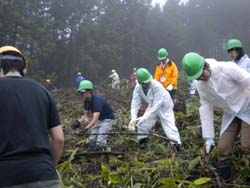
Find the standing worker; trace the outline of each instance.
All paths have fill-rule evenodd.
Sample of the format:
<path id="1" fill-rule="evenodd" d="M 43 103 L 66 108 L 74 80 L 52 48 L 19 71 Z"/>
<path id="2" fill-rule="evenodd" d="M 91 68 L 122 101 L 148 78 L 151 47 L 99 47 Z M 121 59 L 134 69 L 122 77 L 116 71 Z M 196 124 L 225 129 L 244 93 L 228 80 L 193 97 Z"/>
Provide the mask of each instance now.
<path id="1" fill-rule="evenodd" d="M 133 72 L 130 76 L 132 89 L 133 88 L 134 89 L 136 85 L 136 68 L 133 68 Z"/>
<path id="2" fill-rule="evenodd" d="M 89 138 L 90 147 L 97 149 L 103 149 L 107 142 L 108 135 L 105 133 L 109 133 L 111 131 L 114 118 L 114 114 L 112 109 L 104 97 L 95 95 L 92 93 L 93 89 L 93 83 L 87 80 L 85 80 L 80 83 L 79 87 L 78 92 L 82 94 L 83 99 L 84 103 L 84 113 L 79 120 L 77 120 L 72 124 L 72 128 L 79 128 L 81 123 L 86 122 L 84 123 L 88 123 L 83 132 L 87 132 L 90 128 L 91 130 L 91 134 Z M 93 118 L 89 123 L 88 121 L 88 117 L 92 112 Z M 94 135 L 96 134 L 101 134 L 99 135 Z"/>
<path id="3" fill-rule="evenodd" d="M 112 89 L 119 90 L 120 88 L 120 81 L 118 73 L 117 74 L 116 70 L 112 70 L 111 73 L 113 74 L 109 75 L 110 76 L 108 77 L 112 79 Z"/>
<path id="4" fill-rule="evenodd" d="M 237 65 L 244 69 L 248 72 L 250 72 L 250 60 L 247 54 L 245 54 L 243 50 L 243 46 L 240 40 L 236 39 L 229 39 L 227 43 L 227 47 L 226 49 L 231 60 L 235 62 Z"/>
<path id="5" fill-rule="evenodd" d="M 76 82 L 77 88 L 78 88 L 81 82 L 82 81 L 86 79 L 83 77 L 81 72 L 79 72 L 77 73 Z"/>
<path id="6" fill-rule="evenodd" d="M 200 98 L 201 105 L 199 109 L 202 129 L 202 135 L 205 140 L 206 152 L 209 153 L 215 144 L 214 139 L 215 135 L 214 130 L 214 107 L 222 108 L 223 112 L 222 124 L 220 131 L 220 138 L 218 147 L 219 159 L 219 163 L 217 167 L 217 171 L 222 179 L 227 180 L 231 178 L 231 173 L 232 155 L 234 142 L 240 132 L 241 138 L 241 142 L 242 150 L 250 160 L 250 141 L 249 137 L 250 133 L 250 74 L 232 62 L 218 62 L 213 59 L 205 59 L 197 53 L 190 52 L 183 57 L 182 66 L 187 75 L 189 80 L 199 80 L 197 84 L 197 88 Z"/>
<path id="7" fill-rule="evenodd" d="M 136 75 L 138 83 L 137 83 L 135 88 L 133 92 L 133 96 L 131 106 L 131 120 L 128 127 L 131 130 L 135 130 L 135 124 L 138 128 L 138 134 L 144 133 L 148 134 L 150 130 L 154 127 L 157 120 L 159 118 L 161 122 L 162 127 L 165 133 L 170 140 L 172 140 L 171 144 L 179 151 L 181 142 L 179 133 L 177 128 L 175 124 L 175 119 L 173 109 L 173 102 L 169 94 L 158 81 L 154 80 L 152 75 L 148 70 L 144 68 L 137 69 Z M 136 117 L 141 106 L 141 101 L 144 100 L 149 104 L 143 116 L 139 118 Z M 138 135 L 138 139 L 140 144 L 148 142 L 147 135 Z"/>
<path id="8" fill-rule="evenodd" d="M 174 96 L 177 90 L 178 74 L 178 70 L 176 65 L 173 61 L 168 58 L 168 53 L 166 49 L 164 48 L 160 48 L 162 49 L 159 49 L 157 57 L 160 62 L 156 68 L 154 78 L 162 84 L 165 89 L 169 92 L 172 99 L 173 100 L 174 100 Z"/>
<path id="9" fill-rule="evenodd" d="M 60 184 L 56 170 L 56 168 L 63 150 L 64 140 L 64 136 L 54 99 L 46 89 L 35 81 L 28 79 L 24 77 L 27 67 L 27 63 L 23 55 L 17 48 L 10 46 L 5 46 L 0 48 L 1 60 L 1 73 L 4 77 L 0 79 L 0 164 L 0 168 L 2 172 L 0 178 L 0 187 L 14 187 L 23 188 L 28 187 L 45 188 L 60 188 Z"/>

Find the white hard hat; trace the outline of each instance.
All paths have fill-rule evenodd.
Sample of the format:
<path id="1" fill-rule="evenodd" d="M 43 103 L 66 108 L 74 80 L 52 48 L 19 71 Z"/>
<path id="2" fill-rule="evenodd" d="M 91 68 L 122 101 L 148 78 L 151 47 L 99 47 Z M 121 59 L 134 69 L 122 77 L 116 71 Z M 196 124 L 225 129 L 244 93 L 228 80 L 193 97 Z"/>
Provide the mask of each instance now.
<path id="1" fill-rule="evenodd" d="M 112 73 L 116 72 L 116 70 L 112 69 L 114 70 L 111 70 Z"/>

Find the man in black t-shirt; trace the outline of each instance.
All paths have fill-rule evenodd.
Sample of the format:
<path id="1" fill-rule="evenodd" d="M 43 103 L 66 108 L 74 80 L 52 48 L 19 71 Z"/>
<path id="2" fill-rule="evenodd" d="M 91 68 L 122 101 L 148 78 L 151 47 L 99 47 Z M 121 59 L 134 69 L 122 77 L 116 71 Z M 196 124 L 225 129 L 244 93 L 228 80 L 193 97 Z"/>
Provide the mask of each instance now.
<path id="1" fill-rule="evenodd" d="M 85 132 L 89 129 L 91 129 L 91 134 L 89 138 L 90 144 L 90 146 L 99 149 L 103 148 L 106 144 L 107 142 L 108 134 L 111 130 L 114 117 L 113 111 L 112 109 L 104 97 L 95 95 L 92 94 L 93 86 L 93 85 L 90 81 L 86 80 L 85 80 L 80 83 L 78 91 L 82 94 L 83 99 L 84 103 L 84 112 L 83 116 L 73 124 L 73 128 L 77 128 L 81 126 L 79 125 L 84 122 L 88 122 L 88 116 L 90 112 L 93 114 L 93 118 L 84 129 L 84 133 Z"/>
<path id="2" fill-rule="evenodd" d="M 60 183 L 56 172 L 56 168 L 63 150 L 64 141 L 64 137 L 54 99 L 46 89 L 35 81 L 24 78 L 24 74 L 26 71 L 26 62 L 24 57 L 20 51 L 14 47 L 10 46 L 5 46 L 0 48 L 0 75 L 3 76 L 0 80 L 0 168 L 1 172 L 0 179 L 0 187 L 6 187 L 10 188 L 15 187 L 22 188 L 26 187 L 47 188 L 60 188 Z M 50 144 L 49 134 L 51 139 Z"/>

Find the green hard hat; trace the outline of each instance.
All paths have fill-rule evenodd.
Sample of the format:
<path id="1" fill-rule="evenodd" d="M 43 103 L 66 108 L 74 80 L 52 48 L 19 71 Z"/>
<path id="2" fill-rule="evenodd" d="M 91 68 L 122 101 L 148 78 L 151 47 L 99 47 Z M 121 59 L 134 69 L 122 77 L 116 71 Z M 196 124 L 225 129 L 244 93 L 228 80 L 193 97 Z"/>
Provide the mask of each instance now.
<path id="1" fill-rule="evenodd" d="M 92 90 L 93 89 L 93 85 L 91 81 L 87 80 L 83 80 L 85 81 L 81 81 L 79 86 L 78 91 L 79 92 L 83 93 L 88 90 Z"/>
<path id="2" fill-rule="evenodd" d="M 189 80 L 196 80 L 202 75 L 205 63 L 205 59 L 197 53 L 193 52 L 186 53 L 182 60 L 182 68 L 185 72 L 187 75 Z"/>
<path id="3" fill-rule="evenodd" d="M 162 48 L 158 50 L 158 55 L 157 53 L 158 60 L 160 60 L 161 61 L 166 59 L 168 55 L 168 53 L 166 49 L 164 48 Z"/>
<path id="4" fill-rule="evenodd" d="M 227 49 L 227 51 L 235 48 L 243 48 L 241 41 L 237 39 L 232 39 L 228 40 L 227 45 L 226 51 Z"/>
<path id="5" fill-rule="evenodd" d="M 147 69 L 143 68 L 139 68 L 136 72 L 136 77 L 139 83 L 140 82 L 145 83 L 149 83 L 153 78 L 153 77 L 149 71 Z"/>

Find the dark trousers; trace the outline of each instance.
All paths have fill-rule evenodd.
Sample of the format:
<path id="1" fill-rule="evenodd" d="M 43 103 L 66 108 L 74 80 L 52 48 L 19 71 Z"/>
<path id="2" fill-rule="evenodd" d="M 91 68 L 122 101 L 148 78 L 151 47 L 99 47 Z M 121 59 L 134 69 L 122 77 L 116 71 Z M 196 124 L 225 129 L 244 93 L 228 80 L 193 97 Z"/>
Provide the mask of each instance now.
<path id="1" fill-rule="evenodd" d="M 176 90 L 172 89 L 174 90 L 169 91 L 168 89 L 168 91 L 173 101 L 174 101 L 174 97 L 176 92 Z"/>
<path id="2" fill-rule="evenodd" d="M 232 156 L 233 148 L 235 139 L 236 139 L 240 132 L 240 136 L 241 146 L 243 151 L 247 158 L 250 159 L 250 141 L 249 137 L 250 133 L 250 125 L 236 117 L 228 128 L 222 135 L 220 139 L 218 147 L 219 155 L 219 161 L 221 162 L 231 160 Z"/>

